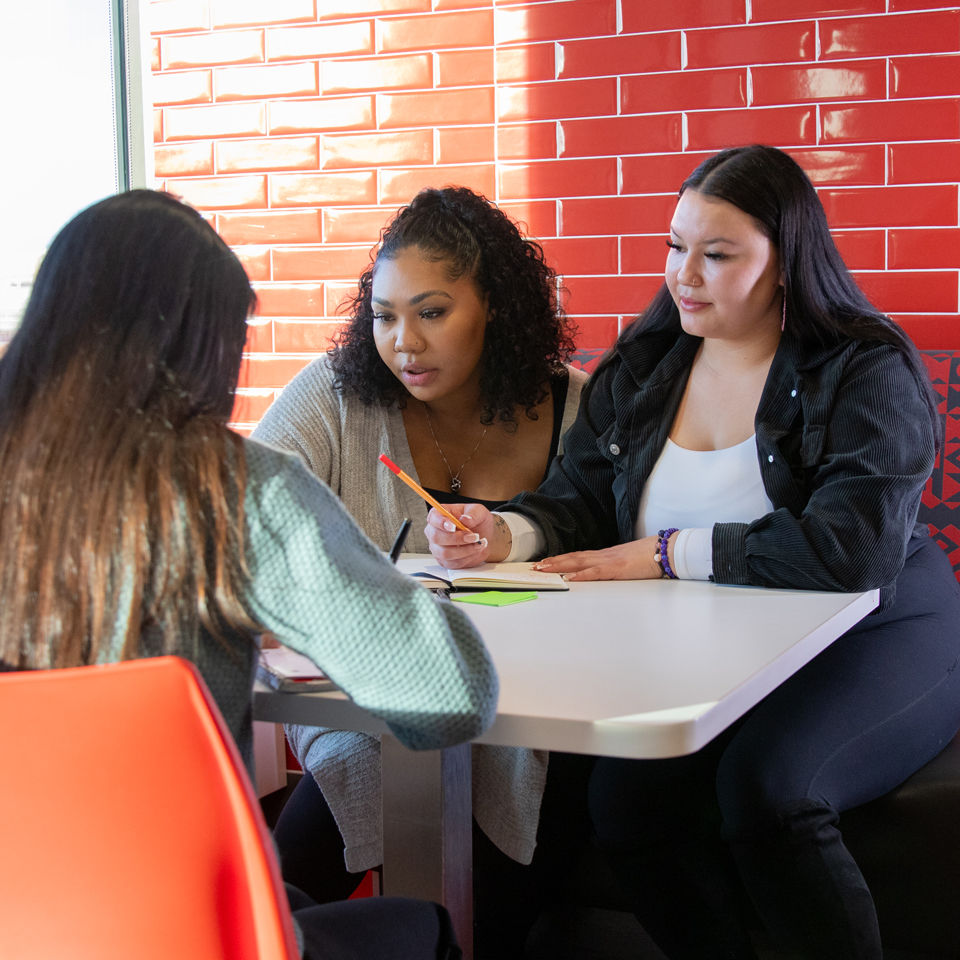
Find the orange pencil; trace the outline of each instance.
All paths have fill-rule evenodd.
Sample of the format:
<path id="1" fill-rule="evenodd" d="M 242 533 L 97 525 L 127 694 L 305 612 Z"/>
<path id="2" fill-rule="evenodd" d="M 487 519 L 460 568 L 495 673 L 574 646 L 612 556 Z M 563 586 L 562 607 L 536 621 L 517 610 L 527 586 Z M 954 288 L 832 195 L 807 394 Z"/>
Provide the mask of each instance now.
<path id="1" fill-rule="evenodd" d="M 465 526 L 405 472 L 390 460 L 385 454 L 381 454 L 379 460 L 386 466 L 422 498 L 455 524 L 462 531 L 467 533 L 474 532 Z"/>

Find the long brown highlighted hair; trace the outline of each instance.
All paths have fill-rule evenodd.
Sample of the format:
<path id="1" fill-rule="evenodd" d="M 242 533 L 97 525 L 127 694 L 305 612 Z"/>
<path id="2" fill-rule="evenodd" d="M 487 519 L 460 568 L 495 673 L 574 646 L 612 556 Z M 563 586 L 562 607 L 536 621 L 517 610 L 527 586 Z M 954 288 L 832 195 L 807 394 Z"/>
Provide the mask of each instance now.
<path id="1" fill-rule="evenodd" d="M 227 428 L 246 335 L 246 319 L 257 301 L 240 262 L 199 214 L 166 194 L 138 189 L 101 201 L 77 215 L 55 238 L 41 266 L 22 323 L 0 361 L 0 661 L 17 668 L 63 667 L 164 652 L 194 655 L 201 626 L 221 637 L 225 628 L 249 634 L 255 630 L 240 601 L 245 460 L 241 439 Z"/>

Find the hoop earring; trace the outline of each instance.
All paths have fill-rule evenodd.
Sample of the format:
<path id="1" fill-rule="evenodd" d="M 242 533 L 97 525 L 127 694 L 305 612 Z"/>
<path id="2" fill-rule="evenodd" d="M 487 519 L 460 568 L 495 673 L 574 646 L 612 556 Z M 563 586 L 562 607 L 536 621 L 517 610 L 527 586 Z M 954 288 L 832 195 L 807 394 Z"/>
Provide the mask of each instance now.
<path id="1" fill-rule="evenodd" d="M 786 292 L 784 287 L 783 302 L 782 319 L 781 332 L 785 332 L 786 312 Z"/>

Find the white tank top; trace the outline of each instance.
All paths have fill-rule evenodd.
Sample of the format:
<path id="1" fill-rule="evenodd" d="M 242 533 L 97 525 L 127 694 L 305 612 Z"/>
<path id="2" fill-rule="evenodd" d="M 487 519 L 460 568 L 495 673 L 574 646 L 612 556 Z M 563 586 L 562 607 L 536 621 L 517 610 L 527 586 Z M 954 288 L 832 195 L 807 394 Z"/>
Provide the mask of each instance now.
<path id="1" fill-rule="evenodd" d="M 674 545 L 676 573 L 682 577 L 706 580 L 712 572 L 712 526 L 719 522 L 750 522 L 774 510 L 763 486 L 754 435 L 740 444 L 719 450 L 697 451 L 680 447 L 669 439 L 648 478 L 641 498 L 636 526 L 637 539 L 656 534 L 661 529 L 676 527 L 685 533 Z"/>

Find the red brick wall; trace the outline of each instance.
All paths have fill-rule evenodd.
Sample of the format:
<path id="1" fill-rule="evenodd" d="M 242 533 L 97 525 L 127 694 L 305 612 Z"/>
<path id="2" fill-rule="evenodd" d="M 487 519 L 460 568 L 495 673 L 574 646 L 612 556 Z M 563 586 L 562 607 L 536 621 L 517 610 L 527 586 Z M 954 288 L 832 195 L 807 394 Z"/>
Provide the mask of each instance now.
<path id="1" fill-rule="evenodd" d="M 844 258 L 874 302 L 901 321 L 922 348 L 960 348 L 958 186 L 960 179 L 960 9 L 917 0 L 548 0 L 520 3 L 485 0 L 154 0 L 152 14 L 157 183 L 204 210 L 245 263 L 261 299 L 260 319 L 252 328 L 237 421 L 253 425 L 289 378 L 325 347 L 337 323 L 336 307 L 363 267 L 382 224 L 422 186 L 462 182 L 496 200 L 540 239 L 569 290 L 568 308 L 579 324 L 582 348 L 603 349 L 660 284 L 666 231 L 678 183 L 705 155 L 723 147 L 761 140 L 788 149 L 815 180 Z"/>

